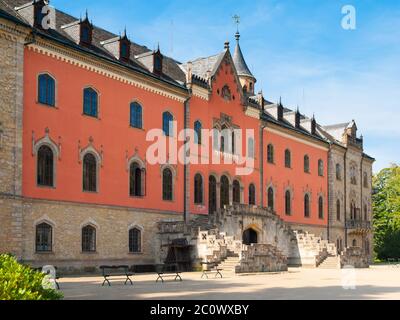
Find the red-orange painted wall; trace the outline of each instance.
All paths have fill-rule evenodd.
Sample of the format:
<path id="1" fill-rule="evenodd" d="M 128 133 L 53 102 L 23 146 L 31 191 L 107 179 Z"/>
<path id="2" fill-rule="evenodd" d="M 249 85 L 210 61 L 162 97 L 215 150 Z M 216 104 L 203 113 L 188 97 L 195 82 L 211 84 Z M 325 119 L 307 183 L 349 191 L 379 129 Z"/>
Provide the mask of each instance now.
<path id="1" fill-rule="evenodd" d="M 265 198 L 264 205 L 267 206 L 267 191 L 268 185 L 272 183 L 275 187 L 275 208 L 277 212 L 284 220 L 292 222 L 317 225 L 326 225 L 328 220 L 327 168 L 328 158 L 328 152 L 319 148 L 270 132 L 264 130 L 264 144 L 265 148 L 264 152 L 265 166 L 264 172 Z M 289 184 L 292 188 L 292 215 L 288 217 L 285 213 L 285 192 Z M 304 218 L 304 197 L 307 190 L 310 194 L 310 218 Z M 275 161 L 274 165 L 267 162 L 267 148 L 268 144 L 274 145 Z M 324 201 L 324 219 L 318 219 L 318 196 L 320 193 L 323 197 Z M 284 156 L 286 148 L 291 151 L 292 160 L 292 164 L 291 168 L 285 168 Z M 310 173 L 304 173 L 304 157 L 307 153 L 310 159 Z M 324 163 L 324 176 L 318 176 L 318 159 L 322 159 Z"/>
<path id="2" fill-rule="evenodd" d="M 129 173 L 127 169 L 127 158 L 133 157 L 136 148 L 141 159 L 145 160 L 146 151 L 150 143 L 145 141 L 147 129 L 162 128 L 162 113 L 167 110 L 173 114 L 178 123 L 178 131 L 184 127 L 184 107 L 183 103 L 132 86 L 67 63 L 26 49 L 24 71 L 24 111 L 23 158 L 23 195 L 27 197 L 55 200 L 122 206 L 183 213 L 183 188 L 184 174 L 183 165 L 179 164 L 175 167 L 177 175 L 174 184 L 174 202 L 162 201 L 162 178 L 160 165 L 146 165 L 146 196 L 142 198 L 133 198 L 129 196 Z M 245 115 L 240 100 L 240 95 L 230 66 L 223 63 L 213 83 L 213 90 L 209 102 L 193 95 L 190 101 L 190 128 L 196 120 L 200 120 L 204 129 L 213 129 L 213 118 L 219 119 L 222 113 L 231 117 L 233 123 L 243 129 L 254 129 L 254 162 L 255 168 L 251 175 L 237 177 L 235 173 L 236 165 L 190 165 L 190 200 L 189 209 L 192 214 L 208 214 L 208 178 L 213 173 L 219 178 L 226 173 L 231 179 L 238 178 L 243 188 L 243 202 L 248 204 L 248 189 L 252 182 L 256 188 L 256 204 L 267 206 L 267 186 L 272 181 L 275 186 L 275 207 L 278 214 L 287 221 L 317 225 L 326 225 L 328 213 L 327 176 L 327 151 L 274 133 L 263 131 L 264 147 L 264 202 L 260 204 L 259 132 L 260 120 Z M 36 158 L 32 154 L 32 132 L 36 141 L 45 136 L 45 128 L 50 129 L 50 138 L 61 145 L 61 159 L 56 161 L 56 188 L 44 188 L 36 186 Z M 93 145 L 99 152 L 103 150 L 103 165 L 99 171 L 99 193 L 82 193 L 82 164 L 79 160 L 78 146 L 84 149 L 89 143 L 89 137 L 93 138 Z M 56 80 L 56 109 L 37 103 L 37 75 L 42 72 L 49 72 Z M 99 120 L 82 115 L 83 89 L 90 85 L 99 92 Z M 143 131 L 129 127 L 129 106 L 132 101 L 139 101 L 143 108 Z M 194 177 L 196 173 L 202 173 L 204 189 L 203 194 L 204 206 L 194 205 Z M 293 193 L 292 210 L 293 214 L 287 217 L 284 213 L 284 190 L 289 183 L 292 187 Z M 311 194 L 311 218 L 304 218 L 304 190 L 309 190 Z M 267 163 L 266 146 L 273 142 L 275 149 L 275 166 Z M 221 89 L 227 84 L 236 99 L 226 102 L 221 96 Z M 287 147 L 292 151 L 292 169 L 284 168 L 284 151 Z M 324 195 L 324 219 L 318 219 L 318 193 Z M 310 156 L 310 175 L 303 172 L 303 158 L 306 153 Z M 317 171 L 318 158 L 324 161 L 324 177 L 319 177 Z M 246 140 L 242 139 L 243 154 L 246 149 Z M 212 144 L 210 140 L 210 155 L 212 151 Z M 178 147 L 182 146 L 182 142 L 178 142 Z"/>
<path id="3" fill-rule="evenodd" d="M 143 129 L 162 128 L 162 112 L 169 110 L 178 122 L 178 130 L 183 128 L 183 103 L 143 90 L 96 73 L 26 49 L 25 54 L 24 77 L 23 183 L 23 195 L 27 197 L 132 207 L 154 209 L 175 212 L 183 212 L 183 166 L 178 164 L 173 202 L 162 201 L 161 169 L 159 165 L 147 167 L 147 192 L 144 198 L 129 198 L 129 176 L 126 156 L 132 157 L 137 147 L 140 158 L 145 159 L 148 144 L 145 140 L 147 131 L 129 127 L 130 111 L 129 106 L 132 101 L 137 100 L 143 105 Z M 51 139 L 58 143 L 60 136 L 61 148 L 61 160 L 56 162 L 56 188 L 44 188 L 36 186 L 36 158 L 32 156 L 32 131 L 37 141 L 45 135 L 45 128 L 49 128 Z M 78 140 L 82 148 L 88 145 L 91 136 L 97 151 L 103 150 L 103 166 L 99 172 L 99 192 L 94 194 L 82 192 L 82 165 L 79 161 Z M 37 103 L 37 75 L 42 72 L 49 72 L 56 80 L 56 109 Z M 83 116 L 83 88 L 90 85 L 99 92 L 99 119 Z"/>

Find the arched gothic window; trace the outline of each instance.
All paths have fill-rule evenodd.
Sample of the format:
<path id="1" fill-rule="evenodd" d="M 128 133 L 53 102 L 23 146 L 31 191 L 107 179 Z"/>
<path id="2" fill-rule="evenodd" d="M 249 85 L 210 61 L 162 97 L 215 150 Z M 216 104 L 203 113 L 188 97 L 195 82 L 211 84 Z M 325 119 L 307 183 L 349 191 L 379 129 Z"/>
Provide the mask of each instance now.
<path id="1" fill-rule="evenodd" d="M 319 219 L 323 219 L 324 217 L 323 199 L 322 197 L 319 197 L 318 204 L 318 213 Z"/>
<path id="2" fill-rule="evenodd" d="M 144 193 L 145 187 L 144 189 L 145 181 L 145 170 L 141 168 L 139 164 L 136 162 L 132 162 L 130 166 L 130 177 L 129 182 L 130 180 L 129 186 L 130 184 L 130 196 L 133 197 L 140 197 L 144 196 L 145 191 Z"/>
<path id="3" fill-rule="evenodd" d="M 202 204 L 203 202 L 203 179 L 201 175 L 200 174 L 196 174 L 194 180 L 194 203 L 197 204 Z"/>
<path id="4" fill-rule="evenodd" d="M 52 77 L 47 74 L 40 74 L 38 78 L 38 102 L 49 106 L 55 106 L 55 81 Z"/>
<path id="5" fill-rule="evenodd" d="M 209 178 L 209 214 L 214 214 L 217 208 L 217 182 L 215 177 L 211 175 Z"/>
<path id="6" fill-rule="evenodd" d="M 89 225 L 88 225 L 82 228 L 82 252 L 95 252 L 96 250 L 96 230 L 93 226 Z"/>
<path id="7" fill-rule="evenodd" d="M 52 228 L 49 224 L 45 223 L 41 223 L 36 226 L 36 252 L 52 252 Z"/>
<path id="8" fill-rule="evenodd" d="M 143 128 L 142 121 L 142 108 L 140 104 L 136 102 L 134 102 L 130 104 L 130 126 L 134 128 L 142 129 Z"/>
<path id="9" fill-rule="evenodd" d="M 46 146 L 47 145 L 42 145 L 39 149 L 37 153 L 37 183 L 39 186 L 52 187 L 54 186 L 54 157 L 53 152 L 50 147 Z"/>
<path id="10" fill-rule="evenodd" d="M 272 187 L 269 187 L 267 193 L 267 200 L 268 208 L 272 210 L 274 210 L 274 191 Z"/>
<path id="11" fill-rule="evenodd" d="M 341 219 L 341 204 L 339 198 L 336 203 L 336 207 L 337 221 L 340 221 Z"/>
<path id="12" fill-rule="evenodd" d="M 222 176 L 221 178 L 220 185 L 220 204 L 221 208 L 224 208 L 225 205 L 229 205 L 229 181 L 227 177 L 226 176 Z"/>
<path id="13" fill-rule="evenodd" d="M 200 144 L 202 143 L 202 125 L 200 121 L 196 121 L 194 124 L 194 133 L 195 131 L 194 141 L 195 143 Z"/>
<path id="14" fill-rule="evenodd" d="M 236 180 L 234 180 L 233 185 L 233 203 L 237 203 L 236 204 L 240 203 L 240 183 Z"/>
<path id="15" fill-rule="evenodd" d="M 291 215 L 291 193 L 288 189 L 285 194 L 285 214 L 287 215 Z"/>
<path id="16" fill-rule="evenodd" d="M 173 118 L 172 114 L 168 112 L 164 112 L 163 115 L 163 131 L 165 135 L 165 136 L 169 137 L 173 135 L 173 131 L 172 133 L 173 127 Z"/>
<path id="17" fill-rule="evenodd" d="M 142 233 L 140 229 L 138 228 L 133 228 L 129 230 L 129 252 L 132 253 L 141 253 L 142 251 L 142 245 L 141 241 Z"/>
<path id="18" fill-rule="evenodd" d="M 304 197 L 304 215 L 306 218 L 310 217 L 310 199 L 308 194 L 307 193 Z"/>
<path id="19" fill-rule="evenodd" d="M 173 177 L 171 169 L 167 168 L 166 167 L 163 171 L 163 200 L 166 201 L 172 201 L 173 199 Z"/>
<path id="20" fill-rule="evenodd" d="M 255 196 L 256 196 L 256 192 L 254 184 L 250 184 L 249 187 L 249 205 L 256 205 L 256 201 Z"/>
<path id="21" fill-rule="evenodd" d="M 304 158 L 304 172 L 306 173 L 310 173 L 310 160 L 308 155 L 305 155 Z"/>
<path id="22" fill-rule="evenodd" d="M 271 144 L 270 143 L 267 147 L 267 162 L 271 164 L 274 164 L 274 146 Z"/>
<path id="23" fill-rule="evenodd" d="M 285 152 L 285 167 L 287 168 L 291 168 L 291 154 L 290 150 L 286 149 Z"/>
<path id="24" fill-rule="evenodd" d="M 323 175 L 324 177 L 324 164 L 323 160 L 319 159 L 321 160 L 318 160 L 318 175 L 322 177 Z"/>
<path id="25" fill-rule="evenodd" d="M 93 117 L 97 117 L 98 115 L 98 95 L 96 91 L 94 89 L 90 88 L 85 88 L 84 91 L 83 113 L 86 115 Z"/>
<path id="26" fill-rule="evenodd" d="M 88 153 L 84 156 L 83 161 L 83 191 L 88 192 L 97 192 L 97 161 L 95 156 L 91 153 Z"/>

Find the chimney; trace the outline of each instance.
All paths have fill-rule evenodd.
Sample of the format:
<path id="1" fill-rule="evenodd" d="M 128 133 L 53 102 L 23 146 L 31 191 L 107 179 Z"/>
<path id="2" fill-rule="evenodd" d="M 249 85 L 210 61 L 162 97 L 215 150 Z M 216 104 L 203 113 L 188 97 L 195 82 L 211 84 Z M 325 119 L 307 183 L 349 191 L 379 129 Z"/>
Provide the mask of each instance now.
<path id="1" fill-rule="evenodd" d="M 189 86 L 192 82 L 192 75 L 193 77 L 192 68 L 192 63 L 190 60 L 187 64 L 187 70 L 186 81 Z"/>
<path id="2" fill-rule="evenodd" d="M 45 30 L 52 29 L 56 29 L 56 12 L 55 8 L 49 5 L 49 1 L 43 0 L 35 0 L 19 7 L 16 7 L 15 9 L 19 15 L 20 15 L 32 26 L 39 29 Z"/>

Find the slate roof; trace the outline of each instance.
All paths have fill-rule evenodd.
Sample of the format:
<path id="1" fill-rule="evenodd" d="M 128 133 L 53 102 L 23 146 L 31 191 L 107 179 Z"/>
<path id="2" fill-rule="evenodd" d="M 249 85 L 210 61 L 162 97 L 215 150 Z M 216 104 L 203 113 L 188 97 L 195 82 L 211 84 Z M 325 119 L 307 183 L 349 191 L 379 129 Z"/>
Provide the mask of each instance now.
<path id="1" fill-rule="evenodd" d="M 93 26 L 93 30 L 92 45 L 88 47 L 79 46 L 73 40 L 61 27 L 70 24 L 76 23 L 79 19 L 61 11 L 56 8 L 56 30 L 35 30 L 40 34 L 62 43 L 66 45 L 83 51 L 143 73 L 155 78 L 160 78 L 151 73 L 152 65 L 147 58 L 154 52 L 146 47 L 131 41 L 131 59 L 130 63 L 123 63 L 118 60 L 109 52 L 105 49 L 101 43 L 108 40 L 118 38 L 119 36 L 96 26 Z M 356 123 L 354 121 L 326 126 L 321 126 L 317 123 L 317 133 L 313 135 L 303 127 L 297 128 L 284 118 L 281 122 L 274 118 L 267 110 L 277 105 L 264 99 L 264 111 L 260 117 L 265 120 L 325 142 L 333 143 L 344 146 L 341 142 L 342 135 L 346 129 Z M 193 81 L 207 88 L 208 85 L 206 81 L 208 71 L 212 77 L 216 72 L 228 49 L 224 51 L 214 55 L 197 59 L 192 62 Z M 186 89 L 185 85 L 188 63 L 183 64 L 167 56 L 163 56 L 163 73 L 161 80 L 180 87 Z M 28 23 L 24 19 L 14 8 L 33 2 L 28 0 L 0 0 L 0 16 L 29 27 Z M 236 69 L 239 76 L 247 76 L 255 78 L 248 67 L 245 60 L 239 42 L 240 36 L 237 32 L 236 37 L 237 42 L 234 54 L 232 58 Z M 250 104 L 258 104 L 256 96 L 251 97 L 247 97 Z M 295 111 L 284 107 L 284 113 L 290 113 Z M 301 114 L 302 122 L 310 119 Z M 364 153 L 364 156 L 373 160 L 375 159 Z"/>
<path id="2" fill-rule="evenodd" d="M 118 60 L 109 52 L 100 43 L 119 36 L 94 25 L 93 27 L 92 46 L 78 46 L 73 40 L 61 27 L 78 21 L 79 19 L 56 9 L 56 29 L 42 30 L 36 30 L 39 34 L 50 37 L 54 40 L 63 42 L 65 44 L 86 52 L 91 53 L 114 62 L 147 74 L 153 77 L 158 78 L 172 84 L 182 87 L 184 87 L 185 75 L 175 60 L 165 56 L 163 60 L 163 75 L 159 77 L 151 73 L 147 67 L 135 59 L 134 56 L 140 55 L 146 53 L 151 53 L 152 51 L 145 46 L 140 45 L 132 41 L 130 46 L 131 54 L 131 61 L 128 63 L 123 63 Z M 0 10 L 4 11 L 20 21 L 24 23 L 28 23 L 24 19 L 14 8 L 19 7 L 32 2 L 27 0 L 0 0 Z"/>
<path id="3" fill-rule="evenodd" d="M 234 53 L 233 58 L 234 63 L 238 74 L 240 76 L 246 76 L 251 77 L 255 79 L 255 78 L 248 67 L 243 55 L 239 42 L 240 37 L 239 33 L 236 33 L 236 38 L 237 42 Z"/>
<path id="4" fill-rule="evenodd" d="M 224 57 L 226 52 L 227 51 L 223 51 L 223 52 L 207 57 L 199 58 L 193 61 L 191 61 L 192 65 L 192 73 L 197 76 L 203 79 L 207 79 L 207 72 L 210 71 L 211 75 L 211 76 L 215 74 L 220 63 Z M 188 67 L 188 63 L 185 63 L 181 65 L 185 72 L 187 72 Z"/>

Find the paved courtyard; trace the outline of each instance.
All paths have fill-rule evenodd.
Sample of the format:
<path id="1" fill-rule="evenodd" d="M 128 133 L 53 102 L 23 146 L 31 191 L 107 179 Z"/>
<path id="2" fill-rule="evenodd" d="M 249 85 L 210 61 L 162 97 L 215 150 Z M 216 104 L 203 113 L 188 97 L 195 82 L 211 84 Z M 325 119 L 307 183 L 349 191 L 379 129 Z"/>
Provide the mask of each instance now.
<path id="1" fill-rule="evenodd" d="M 98 300 L 109 299 L 126 300 L 161 299 L 225 300 L 230 299 L 235 300 L 246 299 L 253 300 L 276 299 L 351 299 L 400 299 L 400 268 L 388 266 L 374 266 L 369 269 L 357 269 L 354 274 L 340 270 L 306 269 L 292 269 L 284 273 L 279 273 L 248 275 L 242 275 L 226 274 L 223 279 L 216 279 L 212 276 L 208 279 L 201 279 L 201 273 L 183 273 L 183 282 L 174 282 L 169 279 L 163 283 L 156 283 L 156 274 L 137 275 L 133 277 L 134 286 L 124 286 L 123 278 L 112 281 L 112 287 L 102 286 L 103 277 L 74 277 L 60 279 L 60 285 L 66 299 L 94 299 Z M 344 290 L 342 284 L 351 286 L 355 278 L 355 289 Z"/>

